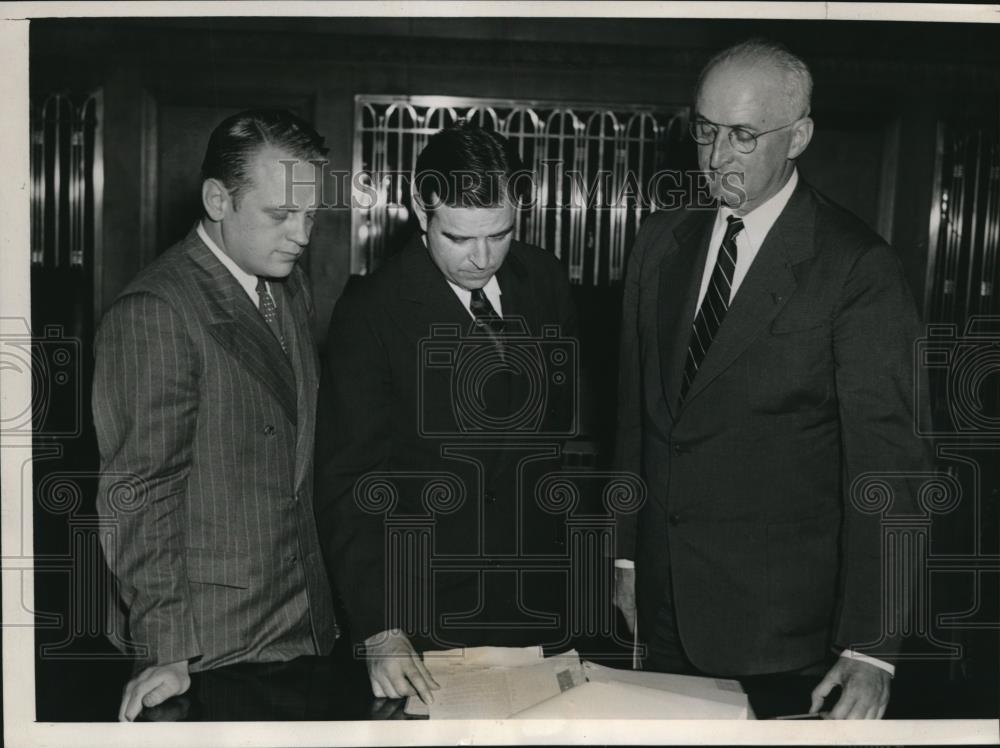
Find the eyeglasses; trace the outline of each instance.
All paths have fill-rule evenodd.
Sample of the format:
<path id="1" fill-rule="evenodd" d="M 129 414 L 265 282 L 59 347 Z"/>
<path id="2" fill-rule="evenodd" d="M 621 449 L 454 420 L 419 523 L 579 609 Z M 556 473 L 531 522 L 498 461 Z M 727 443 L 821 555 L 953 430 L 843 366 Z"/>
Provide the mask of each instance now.
<path id="1" fill-rule="evenodd" d="M 756 148 L 759 137 L 785 129 L 794 125 L 806 115 L 802 115 L 789 123 L 763 132 L 754 132 L 741 126 L 733 126 L 718 124 L 700 117 L 691 122 L 689 126 L 690 133 L 695 142 L 700 145 L 711 145 L 715 143 L 721 128 L 727 128 L 729 141 L 733 148 L 737 151 L 744 154 L 752 153 Z"/>

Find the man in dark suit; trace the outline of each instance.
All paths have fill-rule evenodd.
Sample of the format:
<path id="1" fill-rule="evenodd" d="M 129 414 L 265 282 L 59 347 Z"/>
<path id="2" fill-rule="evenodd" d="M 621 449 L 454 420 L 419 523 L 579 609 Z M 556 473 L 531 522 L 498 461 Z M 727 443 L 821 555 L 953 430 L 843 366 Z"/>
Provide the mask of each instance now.
<path id="1" fill-rule="evenodd" d="M 255 109 L 228 118 L 212 132 L 203 165 L 203 218 L 183 241 L 169 249 L 137 277 L 106 312 L 97 337 L 93 406 L 102 466 L 98 498 L 105 555 L 118 583 L 124 619 L 115 634 L 142 649 L 144 669 L 125 687 L 119 719 L 133 720 L 143 706 L 154 706 L 190 687 L 189 673 L 241 662 L 272 662 L 331 651 L 337 634 L 329 585 L 321 557 L 312 508 L 314 432 L 318 361 L 310 324 L 312 304 L 305 276 L 296 264 L 308 244 L 317 199 L 303 174 L 313 167 L 306 162 L 325 153 L 322 138 L 305 122 L 285 111 Z M 302 168 L 291 194 L 285 184 Z"/>
<path id="2" fill-rule="evenodd" d="M 392 698 L 418 693 L 427 702 L 435 685 L 417 651 L 478 645 L 566 647 L 566 570 L 546 570 L 545 562 L 564 553 L 564 515 L 534 493 L 543 476 L 559 469 L 559 439 L 572 431 L 573 355 L 561 359 L 556 350 L 575 335 L 575 318 L 565 272 L 558 259 L 544 250 L 514 240 L 520 162 L 516 149 L 503 136 L 463 123 L 432 136 L 417 161 L 411 201 L 422 232 L 371 276 L 350 286 L 333 311 L 321 384 L 317 439 L 317 520 L 330 572 L 346 607 L 354 640 L 365 645 L 373 693 Z M 570 370 L 552 370 L 556 359 Z"/>
<path id="3" fill-rule="evenodd" d="M 843 692 L 829 715 L 838 718 L 881 717 L 888 699 L 894 648 L 883 639 L 880 517 L 864 513 L 851 502 L 851 484 L 869 472 L 920 473 L 929 470 L 928 451 L 913 433 L 914 384 L 911 349 L 920 332 L 914 303 L 893 250 L 857 218 L 832 203 L 798 177 L 795 163 L 812 139 L 811 80 L 806 64 L 777 45 L 752 40 L 718 54 L 700 76 L 691 127 L 702 169 L 709 175 L 718 209 L 654 213 L 644 224 L 629 261 L 625 291 L 620 376 L 619 454 L 621 467 L 643 473 L 650 497 L 634 523 L 623 525 L 616 600 L 628 619 L 637 611 L 648 669 L 744 676 L 791 672 L 824 676 L 812 694 L 813 712 L 838 684 Z M 898 511 L 913 505 L 912 485 L 896 498 Z"/>

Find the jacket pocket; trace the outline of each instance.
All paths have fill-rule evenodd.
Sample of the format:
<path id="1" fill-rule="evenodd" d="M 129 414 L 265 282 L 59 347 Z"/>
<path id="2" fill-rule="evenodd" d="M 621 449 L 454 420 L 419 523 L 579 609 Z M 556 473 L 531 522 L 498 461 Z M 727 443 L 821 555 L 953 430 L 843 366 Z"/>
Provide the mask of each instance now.
<path id="1" fill-rule="evenodd" d="M 248 588 L 250 575 L 250 556 L 242 553 L 199 548 L 187 548 L 186 555 L 187 579 L 192 582 L 218 585 L 237 588 Z"/>

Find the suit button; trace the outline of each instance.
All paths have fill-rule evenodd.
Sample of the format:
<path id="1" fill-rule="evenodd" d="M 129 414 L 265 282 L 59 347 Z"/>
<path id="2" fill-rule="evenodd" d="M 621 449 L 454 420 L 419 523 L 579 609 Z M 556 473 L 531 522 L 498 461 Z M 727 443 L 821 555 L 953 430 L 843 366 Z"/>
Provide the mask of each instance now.
<path id="1" fill-rule="evenodd" d="M 679 456 L 686 454 L 689 451 L 687 446 L 679 442 L 675 442 L 673 445 L 673 451 L 674 455 Z"/>
<path id="2" fill-rule="evenodd" d="M 496 496 L 495 492 L 491 489 L 487 489 L 485 492 L 485 499 L 490 503 L 496 503 Z"/>
<path id="3" fill-rule="evenodd" d="M 669 516 L 668 521 L 671 526 L 677 526 L 680 522 L 680 516 L 678 513 L 674 513 Z"/>
<path id="4" fill-rule="evenodd" d="M 276 432 L 276 427 L 271 424 L 266 424 L 263 429 L 263 433 L 268 436 L 273 436 Z"/>
<path id="5" fill-rule="evenodd" d="M 288 562 L 290 565 L 294 565 L 298 562 L 297 555 L 293 554 L 288 557 Z"/>

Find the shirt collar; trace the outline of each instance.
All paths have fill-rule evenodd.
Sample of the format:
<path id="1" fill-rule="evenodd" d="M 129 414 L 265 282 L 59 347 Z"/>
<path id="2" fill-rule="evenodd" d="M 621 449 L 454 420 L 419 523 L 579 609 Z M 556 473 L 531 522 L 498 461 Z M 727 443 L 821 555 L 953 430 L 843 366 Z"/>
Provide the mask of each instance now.
<path id="1" fill-rule="evenodd" d="M 501 315 L 500 306 L 500 297 L 502 293 L 496 275 L 492 275 L 486 284 L 482 287 L 484 293 L 496 312 Z M 471 313 L 471 291 L 466 289 L 446 278 L 446 280 L 465 307 Z"/>
<path id="2" fill-rule="evenodd" d="M 257 276 L 249 274 L 243 270 L 224 252 L 218 246 L 210 237 L 204 227 L 203 221 L 199 221 L 196 231 L 199 237 L 234 277 L 247 294 L 255 306 L 259 306 L 259 298 L 256 290 L 258 282 Z"/>
<path id="3" fill-rule="evenodd" d="M 501 297 L 502 293 L 495 273 L 482 288 L 484 293 L 498 315 L 502 316 L 501 305 Z M 445 277 L 446 280 L 467 311 L 472 315 L 471 306 L 471 291 L 464 288 Z M 427 239 L 425 234 L 421 234 L 421 240 L 426 249 L 427 247 Z"/>
<path id="4" fill-rule="evenodd" d="M 784 186 L 770 198 L 762 204 L 742 217 L 745 233 L 750 242 L 755 248 L 759 248 L 763 243 L 767 235 L 786 206 L 797 185 L 799 180 L 796 168 Z M 717 214 L 717 225 L 724 224 L 733 211 L 727 207 L 722 207 Z"/>

